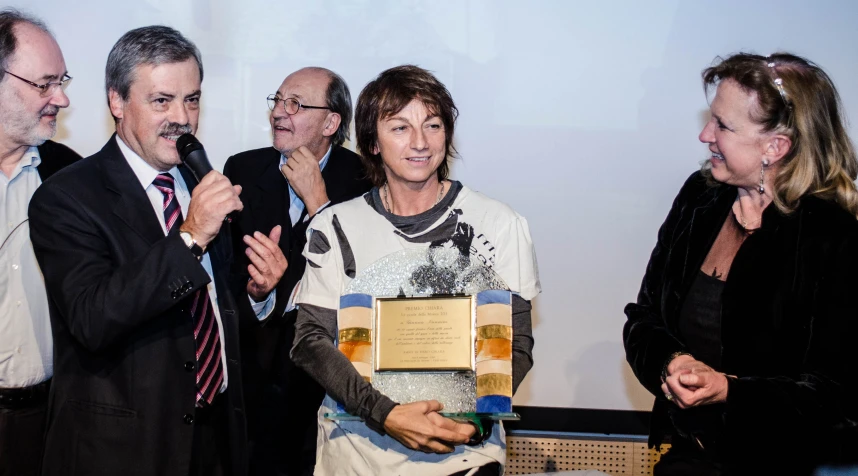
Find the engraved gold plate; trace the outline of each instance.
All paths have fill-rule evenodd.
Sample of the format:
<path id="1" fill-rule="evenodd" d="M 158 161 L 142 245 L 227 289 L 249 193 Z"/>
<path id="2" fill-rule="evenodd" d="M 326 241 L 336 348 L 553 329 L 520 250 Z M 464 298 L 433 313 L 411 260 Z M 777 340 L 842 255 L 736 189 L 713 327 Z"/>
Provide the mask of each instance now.
<path id="1" fill-rule="evenodd" d="M 440 371 L 475 370 L 475 320 L 473 296 L 451 297 L 407 298 L 377 298 L 374 319 L 375 371 Z"/>

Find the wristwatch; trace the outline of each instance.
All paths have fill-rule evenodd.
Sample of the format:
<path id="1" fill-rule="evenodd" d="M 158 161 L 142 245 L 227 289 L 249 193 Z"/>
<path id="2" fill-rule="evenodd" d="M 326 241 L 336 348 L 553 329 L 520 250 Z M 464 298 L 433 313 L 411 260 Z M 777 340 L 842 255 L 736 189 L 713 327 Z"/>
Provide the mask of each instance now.
<path id="1" fill-rule="evenodd" d="M 204 248 L 200 246 L 189 232 L 180 231 L 180 236 L 185 244 L 198 260 L 201 260 L 204 253 Z"/>

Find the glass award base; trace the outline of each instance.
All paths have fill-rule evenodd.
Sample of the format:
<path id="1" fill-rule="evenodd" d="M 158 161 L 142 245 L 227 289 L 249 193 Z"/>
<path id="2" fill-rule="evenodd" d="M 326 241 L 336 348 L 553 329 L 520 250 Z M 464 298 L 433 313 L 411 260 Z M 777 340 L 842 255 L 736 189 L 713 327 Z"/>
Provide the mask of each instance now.
<path id="1" fill-rule="evenodd" d="M 487 413 L 465 412 L 456 413 L 442 412 L 438 413 L 447 418 L 462 422 L 480 419 L 486 419 L 498 421 L 501 420 L 507 420 L 516 421 L 520 420 L 520 415 L 514 412 L 504 413 Z M 334 413 L 325 413 L 324 417 L 329 420 L 336 421 L 364 421 L 360 417 L 344 412 L 338 412 Z"/>
<path id="2" fill-rule="evenodd" d="M 443 405 L 441 415 L 458 421 L 501 420 L 519 420 L 519 415 L 512 412 L 512 294 L 501 278 L 481 261 L 455 247 L 431 247 L 399 251 L 383 257 L 357 275 L 340 298 L 337 320 L 337 347 L 353 365 L 356 371 L 378 391 L 394 401 L 403 404 L 434 399 Z M 328 407 L 333 411 L 323 414 L 324 418 L 334 421 L 361 421 L 360 417 L 345 412 L 341 405 Z"/>

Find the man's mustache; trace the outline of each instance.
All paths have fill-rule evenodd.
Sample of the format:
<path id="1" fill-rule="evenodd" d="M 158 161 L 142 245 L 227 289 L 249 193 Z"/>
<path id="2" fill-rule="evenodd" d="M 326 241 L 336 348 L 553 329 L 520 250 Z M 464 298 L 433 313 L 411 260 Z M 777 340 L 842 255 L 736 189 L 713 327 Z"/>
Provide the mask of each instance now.
<path id="1" fill-rule="evenodd" d="M 40 116 L 57 116 L 60 109 L 58 106 L 48 105 L 40 112 Z"/>
<path id="2" fill-rule="evenodd" d="M 170 123 L 161 130 L 160 135 L 180 135 L 188 133 L 192 133 L 192 129 L 190 125 L 186 124 L 185 125 L 174 123 Z"/>

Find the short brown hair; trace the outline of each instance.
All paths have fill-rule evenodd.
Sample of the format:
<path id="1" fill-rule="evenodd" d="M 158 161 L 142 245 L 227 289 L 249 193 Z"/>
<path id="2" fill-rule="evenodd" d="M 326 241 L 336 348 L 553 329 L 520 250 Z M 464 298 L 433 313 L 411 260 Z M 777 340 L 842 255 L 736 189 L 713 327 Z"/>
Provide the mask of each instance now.
<path id="1" fill-rule="evenodd" d="M 773 202 L 781 212 L 790 213 L 796 208 L 801 198 L 807 195 L 813 195 L 836 203 L 853 215 L 858 214 L 858 193 L 854 181 L 858 175 L 858 158 L 846 131 L 840 98 L 832 80 L 819 66 L 804 58 L 789 53 L 779 52 L 766 57 L 745 53 L 734 54 L 724 59 L 716 57 L 716 63 L 702 72 L 704 88 L 708 90 L 726 79 L 734 80 L 745 92 L 756 95 L 756 108 L 751 113 L 752 119 L 766 131 L 787 135 L 792 141 L 791 148 L 781 161 L 773 186 Z M 708 164 L 704 165 L 703 173 L 711 178 Z"/>
<path id="2" fill-rule="evenodd" d="M 369 178 L 375 186 L 381 187 L 386 181 L 381 155 L 372 153 L 378 141 L 378 122 L 399 112 L 415 99 L 420 99 L 431 113 L 438 115 L 444 124 L 445 132 L 446 152 L 445 159 L 437 170 L 439 181 L 448 178 L 449 172 L 448 159 L 454 157 L 456 152 L 453 143 L 454 127 L 458 112 L 450 93 L 444 85 L 429 71 L 413 65 L 402 65 L 384 71 L 364 88 L 358 98 L 355 115 L 356 143 Z"/>

